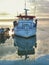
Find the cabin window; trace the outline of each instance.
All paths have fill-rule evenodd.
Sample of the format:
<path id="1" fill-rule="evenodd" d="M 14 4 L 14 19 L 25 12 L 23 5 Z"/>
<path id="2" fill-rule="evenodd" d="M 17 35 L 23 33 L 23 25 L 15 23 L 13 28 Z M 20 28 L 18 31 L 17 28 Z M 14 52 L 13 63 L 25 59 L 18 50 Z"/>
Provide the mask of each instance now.
<path id="1" fill-rule="evenodd" d="M 23 29 L 32 29 L 32 24 L 30 23 L 24 23 L 22 26 Z"/>

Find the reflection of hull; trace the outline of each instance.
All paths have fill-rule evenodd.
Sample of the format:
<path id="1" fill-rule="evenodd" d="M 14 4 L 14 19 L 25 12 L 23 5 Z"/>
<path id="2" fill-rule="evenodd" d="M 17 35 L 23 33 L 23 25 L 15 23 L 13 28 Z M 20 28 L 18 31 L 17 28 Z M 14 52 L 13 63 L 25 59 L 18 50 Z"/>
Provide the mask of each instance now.
<path id="1" fill-rule="evenodd" d="M 25 50 L 18 48 L 18 55 L 24 55 L 31 54 L 35 54 L 35 49 L 34 48 L 27 50 Z"/>
<path id="2" fill-rule="evenodd" d="M 21 54 L 22 52 L 23 56 L 27 51 L 27 54 L 34 54 L 34 53 L 33 49 L 34 50 L 33 46 L 35 46 L 36 42 L 36 35 L 28 38 L 27 38 L 16 36 L 14 38 L 14 46 L 17 46 L 18 48 L 18 54 L 22 55 Z"/>
<path id="3" fill-rule="evenodd" d="M 14 39 L 15 46 L 17 46 L 23 48 L 28 48 L 26 47 L 31 48 L 34 46 L 35 46 L 36 40 L 36 35 L 31 37 L 30 37 L 26 39 L 27 38 L 15 36 Z"/>

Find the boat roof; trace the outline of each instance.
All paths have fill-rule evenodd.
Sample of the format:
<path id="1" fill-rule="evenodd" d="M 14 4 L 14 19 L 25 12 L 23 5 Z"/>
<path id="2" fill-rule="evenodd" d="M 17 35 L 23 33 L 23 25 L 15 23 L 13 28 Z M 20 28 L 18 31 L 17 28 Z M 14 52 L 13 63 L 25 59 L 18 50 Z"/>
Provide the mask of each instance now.
<path id="1" fill-rule="evenodd" d="M 24 15 L 18 15 L 20 16 L 16 16 L 22 18 L 27 18 L 32 19 L 36 17 L 34 16 L 30 16 L 26 15 L 28 16 Z"/>

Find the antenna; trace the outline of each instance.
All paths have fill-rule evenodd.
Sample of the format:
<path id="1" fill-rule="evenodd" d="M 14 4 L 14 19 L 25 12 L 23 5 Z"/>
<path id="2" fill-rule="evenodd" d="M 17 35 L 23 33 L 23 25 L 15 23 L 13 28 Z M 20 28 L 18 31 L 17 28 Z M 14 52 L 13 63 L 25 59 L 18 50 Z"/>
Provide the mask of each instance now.
<path id="1" fill-rule="evenodd" d="M 25 1 L 25 10 L 24 8 L 25 12 L 25 16 L 27 16 L 27 13 L 28 9 L 26 7 L 26 0 Z"/>
<path id="2" fill-rule="evenodd" d="M 26 0 L 25 1 L 25 10 L 26 8 Z"/>
<path id="3" fill-rule="evenodd" d="M 34 16 L 36 12 L 36 1 L 34 0 L 34 7 L 35 5 L 34 12 Z"/>

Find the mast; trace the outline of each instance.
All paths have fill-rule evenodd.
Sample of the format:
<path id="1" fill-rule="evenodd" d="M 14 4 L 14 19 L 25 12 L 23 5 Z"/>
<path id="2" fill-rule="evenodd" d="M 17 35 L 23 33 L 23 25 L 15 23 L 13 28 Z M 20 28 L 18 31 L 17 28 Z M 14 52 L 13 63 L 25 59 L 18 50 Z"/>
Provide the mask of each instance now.
<path id="1" fill-rule="evenodd" d="M 26 7 L 26 0 L 25 1 L 25 10 L 24 8 L 25 12 L 25 16 L 27 16 L 27 13 L 28 9 Z"/>

